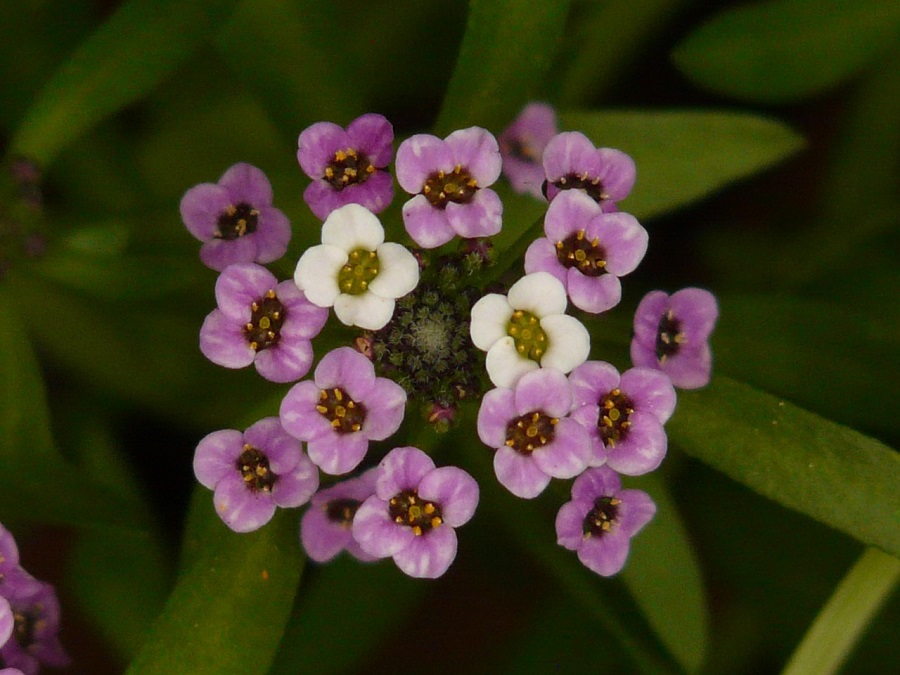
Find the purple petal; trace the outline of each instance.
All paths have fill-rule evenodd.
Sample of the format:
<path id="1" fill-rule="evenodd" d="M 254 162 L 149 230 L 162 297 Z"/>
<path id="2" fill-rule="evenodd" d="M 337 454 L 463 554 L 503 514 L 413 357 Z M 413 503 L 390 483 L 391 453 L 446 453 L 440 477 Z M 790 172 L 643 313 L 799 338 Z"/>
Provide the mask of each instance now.
<path id="1" fill-rule="evenodd" d="M 656 290 L 645 295 L 636 309 L 634 321 L 634 332 L 635 338 L 647 347 L 654 348 L 659 330 L 659 323 L 664 314 L 669 310 L 669 296 L 662 291 Z M 648 365 L 643 363 L 634 365 Z"/>
<path id="2" fill-rule="evenodd" d="M 354 203 L 362 205 L 374 213 L 379 213 L 388 207 L 393 199 L 393 181 L 391 175 L 383 170 L 373 172 L 363 183 L 348 186 L 338 194 L 345 195 L 343 203 Z"/>
<path id="3" fill-rule="evenodd" d="M 639 490 L 629 489 L 618 493 L 617 498 L 621 500 L 617 513 L 618 529 L 622 535 L 632 537 L 644 527 L 653 517 L 656 511 L 656 505 L 647 493 Z"/>
<path id="4" fill-rule="evenodd" d="M 661 368 L 660 364 L 655 351 L 655 347 L 647 344 L 638 340 L 636 335 L 632 340 L 630 347 L 630 355 L 634 366 L 639 367 L 655 368 L 657 369 Z"/>
<path id="5" fill-rule="evenodd" d="M 282 383 L 292 382 L 300 379 L 308 373 L 313 361 L 313 350 L 310 340 L 282 337 L 277 344 L 266 348 L 257 353 L 254 364 L 258 373 L 263 377 L 271 382 Z"/>
<path id="6" fill-rule="evenodd" d="M 216 282 L 215 291 L 216 298 L 219 309 L 229 318 L 241 323 L 248 322 L 252 315 L 251 305 L 264 297 L 269 290 L 274 290 L 278 284 L 276 277 L 264 267 L 251 263 L 244 263 L 230 266 L 220 274 Z"/>
<path id="7" fill-rule="evenodd" d="M 429 249 L 438 247 L 452 240 L 455 234 L 449 223 L 446 211 L 433 207 L 424 195 L 418 195 L 404 204 L 402 211 L 404 226 L 408 234 L 418 246 Z"/>
<path id="8" fill-rule="evenodd" d="M 543 168 L 539 162 L 532 162 L 524 161 L 507 154 L 503 159 L 502 169 L 515 192 L 522 194 L 529 194 L 543 201 L 542 185 L 545 178 Z"/>
<path id="9" fill-rule="evenodd" d="M 319 477 L 316 467 L 309 458 L 301 454 L 297 465 L 291 472 L 279 475 L 271 494 L 273 502 L 279 507 L 290 508 L 298 507 L 308 502 L 319 486 Z"/>
<path id="10" fill-rule="evenodd" d="M 530 499 L 536 497 L 546 488 L 550 481 L 550 476 L 544 473 L 537 465 L 532 457 L 523 455 L 509 447 L 504 445 L 497 450 L 494 457 L 494 469 L 499 482 L 519 498 Z"/>
<path id="11" fill-rule="evenodd" d="M 387 501 L 373 495 L 367 499 L 358 509 L 354 518 L 352 528 L 352 536 L 359 544 L 363 551 L 372 556 L 382 558 L 394 555 L 398 551 L 408 546 L 415 537 L 411 528 L 394 523 L 390 516 Z"/>
<path id="12" fill-rule="evenodd" d="M 217 239 L 210 239 L 203 244 L 200 251 L 200 258 L 204 265 L 216 271 L 222 271 L 230 265 L 241 263 L 251 263 L 257 260 L 257 245 L 254 233 L 233 240 Z"/>
<path id="13" fill-rule="evenodd" d="M 455 559 L 457 550 L 457 537 L 452 527 L 446 526 L 440 526 L 421 536 L 415 538 L 406 546 L 393 554 L 394 563 L 406 574 L 415 578 L 437 578 L 443 575 Z"/>
<path id="14" fill-rule="evenodd" d="M 621 299 L 621 283 L 617 277 L 611 274 L 603 274 L 597 277 L 590 277 L 583 274 L 576 268 L 568 268 L 567 273 L 567 291 L 573 305 L 584 311 L 596 314 L 607 311 L 617 305 Z"/>
<path id="15" fill-rule="evenodd" d="M 384 458 L 380 464 L 381 471 L 376 481 L 376 493 L 378 497 L 386 501 L 403 491 L 416 490 L 420 482 L 427 474 L 435 469 L 435 465 L 432 459 L 418 448 L 407 446 L 393 449 Z"/>
<path id="16" fill-rule="evenodd" d="M 617 473 L 609 467 L 604 466 L 589 469 L 579 476 L 573 484 L 571 493 L 574 500 L 590 502 L 592 504 L 600 497 L 615 497 L 621 489 L 621 481 Z"/>
<path id="17" fill-rule="evenodd" d="M 381 168 L 388 166 L 392 156 L 392 145 L 394 138 L 393 128 L 390 122 L 382 115 L 374 113 L 368 113 L 357 118 L 348 125 L 347 132 L 355 148 L 365 155 L 374 166 Z"/>
<path id="18" fill-rule="evenodd" d="M 596 150 L 592 142 L 585 136 L 579 132 L 564 132 L 557 135 L 550 140 L 544 150 L 542 162 L 548 181 L 553 182 L 570 173 L 582 173 L 596 161 Z"/>
<path id="19" fill-rule="evenodd" d="M 349 198 L 349 188 L 339 191 L 335 190 L 325 179 L 317 179 L 310 183 L 304 191 L 303 196 L 304 201 L 315 216 L 320 220 L 324 221 L 335 210 L 351 202 Z"/>
<path id="20" fill-rule="evenodd" d="M 675 410 L 676 402 L 676 393 L 668 376 L 658 370 L 638 367 L 629 370 L 622 374 L 620 383 L 621 388 L 632 402 L 635 410 L 653 414 L 662 425 L 669 419 Z"/>
<path id="21" fill-rule="evenodd" d="M 244 442 L 251 445 L 265 453 L 271 470 L 277 475 L 285 474 L 291 471 L 298 465 L 302 452 L 302 447 L 299 441 L 285 431 L 278 417 L 266 417 L 251 426 L 243 433 Z M 239 455 L 240 451 L 232 459 L 232 466 Z"/>
<path id="22" fill-rule="evenodd" d="M 15 623 L 13 612 L 6 598 L 0 596 L 0 647 L 8 641 L 12 634 Z"/>
<path id="23" fill-rule="evenodd" d="M 498 195 L 491 188 L 477 190 L 469 203 L 461 204 L 451 202 L 446 205 L 445 214 L 450 227 L 463 238 L 471 238 L 492 236 L 500 232 L 502 225 L 502 203 Z"/>
<path id="24" fill-rule="evenodd" d="M 327 308 L 321 308 L 311 303 L 293 281 L 288 280 L 280 283 L 275 288 L 276 296 L 285 308 L 284 321 L 281 327 L 280 334 L 282 338 L 299 338 L 310 340 L 318 335 L 326 323 L 329 315 Z"/>
<path id="25" fill-rule="evenodd" d="M 711 376 L 712 358 L 708 343 L 704 343 L 698 347 L 690 348 L 682 347 L 678 353 L 668 358 L 660 368 L 669 376 L 674 386 L 685 389 L 693 389 L 702 387 L 708 384 Z"/>
<path id="26" fill-rule="evenodd" d="M 411 194 L 417 194 L 421 192 L 425 182 L 431 174 L 440 171 L 451 173 L 455 167 L 453 153 L 446 142 L 434 136 L 426 134 L 418 134 L 412 136 L 401 143 L 398 149 L 395 164 L 395 171 L 398 182 L 405 191 Z"/>
<path id="27" fill-rule="evenodd" d="M 488 130 L 478 127 L 465 128 L 453 132 L 445 140 L 446 144 L 450 147 L 455 163 L 462 166 L 478 182 L 478 187 L 483 188 L 493 184 L 500 177 L 502 161 L 498 144 L 494 136 Z"/>
<path id="28" fill-rule="evenodd" d="M 469 521 L 474 514 L 479 501 L 479 490 L 477 482 L 466 472 L 456 467 L 449 466 L 438 468 L 427 474 L 419 484 L 418 492 L 420 497 L 439 505 L 444 523 L 452 527 L 458 527 Z"/>
<path id="29" fill-rule="evenodd" d="M 662 425 L 653 414 L 635 411 L 628 417 L 631 424 L 625 437 L 613 447 L 607 443 L 607 466 L 622 474 L 631 476 L 642 475 L 658 468 L 666 454 L 667 446 L 667 438 Z"/>
<path id="30" fill-rule="evenodd" d="M 244 440 L 243 434 L 238 430 L 218 430 L 209 434 L 200 441 L 196 449 L 193 462 L 194 473 L 200 483 L 210 489 L 214 489 L 224 476 L 236 471 L 235 463 L 242 451 Z"/>
<path id="31" fill-rule="evenodd" d="M 352 540 L 351 527 L 330 521 L 324 509 L 311 506 L 302 516 L 300 526 L 300 535 L 302 544 L 309 558 L 319 563 L 327 562 L 335 557 L 348 546 Z"/>
<path id="32" fill-rule="evenodd" d="M 232 199 L 234 204 L 243 202 L 255 208 L 270 206 L 273 200 L 273 194 L 271 185 L 264 173 L 259 169 L 247 163 L 238 163 L 229 168 L 218 181 L 219 185 L 227 189 Z"/>
<path id="33" fill-rule="evenodd" d="M 558 418 L 565 417 L 570 412 L 572 405 L 572 389 L 566 376 L 559 371 L 551 368 L 543 368 L 527 373 L 520 378 L 515 387 L 515 406 L 517 415 L 525 415 L 534 412 L 542 412 L 551 417 Z"/>
<path id="34" fill-rule="evenodd" d="M 354 432 L 342 433 L 334 431 L 331 433 L 323 434 L 315 439 L 308 442 L 307 451 L 310 459 L 324 472 L 331 475 L 343 475 L 355 469 L 361 462 L 368 451 L 369 439 L 361 432 Z"/>
<path id="35" fill-rule="evenodd" d="M 599 170 L 590 174 L 600 179 L 604 191 L 614 203 L 627 197 L 635 183 L 636 175 L 636 165 L 632 158 L 625 153 L 615 149 L 601 148 L 596 151 L 600 166 Z"/>
<path id="36" fill-rule="evenodd" d="M 316 369 L 314 379 L 320 389 L 340 388 L 350 396 L 353 400 L 358 402 L 367 398 L 375 383 L 375 375 L 374 366 L 370 360 L 360 353 L 350 347 L 343 347 L 332 350 L 322 358 Z"/>
<path id="37" fill-rule="evenodd" d="M 629 550 L 629 538 L 612 529 L 601 537 L 590 537 L 584 541 L 578 552 L 578 558 L 584 565 L 601 576 L 610 576 L 621 570 L 627 558 Z"/>
<path id="38" fill-rule="evenodd" d="M 646 253 L 648 245 L 649 237 L 646 231 L 632 215 L 622 212 L 602 214 L 592 221 L 587 236 L 592 237 L 598 237 L 606 253 L 607 266 L 606 271 L 616 276 L 623 276 L 634 271 Z"/>
<path id="39" fill-rule="evenodd" d="M 566 479 L 572 478 L 582 473 L 587 466 L 591 455 L 591 446 L 588 431 L 573 419 L 563 418 L 555 425 L 553 441 L 542 448 L 536 449 L 532 455 L 535 463 L 542 472 L 552 477 Z"/>
<path id="40" fill-rule="evenodd" d="M 311 441 L 322 437 L 333 432 L 333 428 L 329 420 L 315 409 L 320 400 L 321 390 L 312 380 L 298 383 L 292 387 L 282 401 L 280 408 L 280 417 L 283 427 L 293 436 L 303 441 Z"/>
<path id="41" fill-rule="evenodd" d="M 574 405 L 597 404 L 601 398 L 620 385 L 620 374 L 611 364 L 601 361 L 587 361 L 574 369 L 569 376 L 569 380 L 573 389 Z"/>
<path id="42" fill-rule="evenodd" d="M 681 326 L 690 344 L 696 345 L 708 339 L 715 325 L 718 315 L 718 306 L 715 297 L 707 290 L 696 288 L 687 288 L 673 294 L 669 299 L 669 304 L 675 317 L 681 321 Z"/>
<path id="43" fill-rule="evenodd" d="M 513 390 L 505 388 L 496 388 L 489 391 L 483 396 L 477 419 L 477 433 L 482 442 L 493 448 L 498 448 L 504 445 L 506 440 L 508 423 L 516 416 L 515 405 L 515 395 Z"/>
<path id="44" fill-rule="evenodd" d="M 599 435 L 597 424 L 599 420 L 599 406 L 595 404 L 588 404 L 576 409 L 571 413 L 570 418 L 578 423 L 586 429 L 590 438 L 591 452 L 588 461 L 588 466 L 597 467 L 604 465 L 606 463 L 608 455 L 606 448 Z"/>
<path id="45" fill-rule="evenodd" d="M 218 218 L 232 203 L 230 195 L 226 189 L 218 185 L 210 183 L 204 183 L 189 189 L 182 198 L 180 205 L 180 211 L 182 219 L 187 229 L 193 236 L 201 241 L 210 240 L 218 230 Z"/>
<path id="46" fill-rule="evenodd" d="M 326 167 L 334 158 L 335 153 L 339 150 L 345 150 L 353 145 L 348 134 L 339 126 L 330 122 L 319 122 L 308 127 L 302 131 L 298 138 L 298 147 L 297 158 L 302 169 L 307 176 L 314 179 L 322 178 Z"/>
<path id="47" fill-rule="evenodd" d="M 566 502 L 560 509 L 555 520 L 555 526 L 558 544 L 570 550 L 576 550 L 581 546 L 584 536 L 583 529 L 584 519 L 592 507 L 592 502 L 580 501 Z"/>
<path id="48" fill-rule="evenodd" d="M 367 413 L 361 431 L 369 438 L 376 441 L 384 440 L 395 433 L 399 428 L 403 420 L 407 398 L 405 390 L 398 384 L 386 378 L 377 377 L 364 402 Z"/>
<path id="49" fill-rule="evenodd" d="M 524 259 L 524 267 L 526 275 L 538 272 L 546 272 L 553 275 L 565 287 L 567 283 L 567 269 L 559 262 L 555 247 L 549 239 L 543 237 L 535 240 L 526 251 Z"/>
<path id="50" fill-rule="evenodd" d="M 270 493 L 251 491 L 244 483 L 239 474 L 228 475 L 220 481 L 216 487 L 214 495 L 214 503 L 216 511 L 225 524 L 231 529 L 237 532 L 249 532 L 258 529 L 267 523 L 273 517 L 276 507 Z"/>
<path id="51" fill-rule="evenodd" d="M 234 369 L 246 367 L 252 363 L 256 355 L 247 340 L 243 332 L 243 326 L 229 319 L 219 310 L 214 310 L 206 318 L 200 330 L 200 351 L 212 362 L 224 367 Z"/>
<path id="52" fill-rule="evenodd" d="M 291 228 L 290 221 L 282 211 L 273 207 L 259 207 L 258 227 L 254 235 L 257 249 L 255 261 L 261 263 L 269 263 L 281 258 L 287 250 L 291 235 Z"/>
<path id="53" fill-rule="evenodd" d="M 550 203 L 544 221 L 544 231 L 548 238 L 554 243 L 565 239 L 583 229 L 587 228 L 592 219 L 602 214 L 601 209 L 593 199 L 580 190 L 566 190 Z"/>

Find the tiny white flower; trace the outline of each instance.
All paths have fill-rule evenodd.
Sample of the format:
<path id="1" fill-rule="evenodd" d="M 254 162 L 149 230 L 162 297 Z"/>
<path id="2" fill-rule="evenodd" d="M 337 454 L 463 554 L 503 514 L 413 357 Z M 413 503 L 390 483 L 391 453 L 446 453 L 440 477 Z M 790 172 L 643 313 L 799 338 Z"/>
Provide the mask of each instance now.
<path id="1" fill-rule="evenodd" d="M 385 326 L 392 317 L 396 299 L 412 291 L 419 281 L 419 266 L 414 256 L 400 244 L 384 242 L 384 230 L 378 218 L 366 208 L 356 204 L 348 204 L 333 211 L 324 222 L 322 229 L 322 244 L 306 250 L 298 262 L 294 277 L 295 282 L 312 303 L 320 307 L 334 307 L 337 318 L 344 324 L 370 330 L 377 330 Z"/>
<path id="2" fill-rule="evenodd" d="M 590 347 L 589 334 L 579 320 L 565 314 L 567 303 L 565 287 L 554 277 L 544 271 L 524 276 L 511 287 L 507 296 L 496 294 L 486 295 L 474 304 L 471 311 L 470 334 L 475 346 L 487 352 L 486 366 L 490 379 L 496 386 L 512 388 L 522 375 L 540 367 L 550 367 L 568 373 L 587 359 Z"/>

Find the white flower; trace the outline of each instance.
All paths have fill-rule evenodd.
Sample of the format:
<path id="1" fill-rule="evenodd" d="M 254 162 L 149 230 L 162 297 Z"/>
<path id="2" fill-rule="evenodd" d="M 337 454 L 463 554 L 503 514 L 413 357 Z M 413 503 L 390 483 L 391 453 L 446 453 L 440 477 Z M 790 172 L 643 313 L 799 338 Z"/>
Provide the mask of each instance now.
<path id="1" fill-rule="evenodd" d="M 322 229 L 322 245 L 312 247 L 306 250 L 298 262 L 294 277 L 295 282 L 312 303 L 320 307 L 333 307 L 339 320 L 346 325 L 376 331 L 385 326 L 392 317 L 396 299 L 412 291 L 419 281 L 419 266 L 413 255 L 400 244 L 384 242 L 384 230 L 378 218 L 367 209 L 357 204 L 348 204 L 333 211 L 324 222 Z"/>
<path id="2" fill-rule="evenodd" d="M 522 375 L 540 367 L 552 367 L 566 374 L 587 359 L 590 347 L 589 335 L 584 326 L 575 318 L 564 314 L 567 306 L 566 291 L 562 284 L 548 272 L 537 272 L 523 277 L 510 288 L 508 295 L 490 294 L 483 297 L 472 307 L 470 330 L 472 340 L 476 347 L 487 352 L 486 365 L 489 377 L 496 386 L 512 388 Z"/>

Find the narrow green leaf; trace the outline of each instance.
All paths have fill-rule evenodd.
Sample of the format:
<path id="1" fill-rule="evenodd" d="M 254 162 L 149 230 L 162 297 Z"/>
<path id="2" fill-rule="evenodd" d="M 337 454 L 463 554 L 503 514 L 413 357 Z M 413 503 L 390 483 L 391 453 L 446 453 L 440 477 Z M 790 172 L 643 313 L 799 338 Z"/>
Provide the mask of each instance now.
<path id="1" fill-rule="evenodd" d="M 724 10 L 694 32 L 672 53 L 672 60 L 683 73 L 700 85 L 712 90 L 744 100 L 769 103 L 792 102 L 836 85 L 857 73 L 896 41 L 900 31 L 900 4 L 892 0 L 776 0 Z"/>
<path id="2" fill-rule="evenodd" d="M 803 141 L 797 134 L 780 122 L 746 113 L 704 111 L 616 111 L 612 112 L 563 112 L 560 116 L 564 129 L 583 131 L 596 145 L 621 149 L 633 157 L 637 165 L 637 182 L 630 196 L 622 202 L 622 209 L 639 217 L 653 216 L 704 197 L 737 180 L 758 173 L 802 149 Z"/>
<path id="3" fill-rule="evenodd" d="M 457 62 L 435 128 L 437 133 L 443 135 L 454 129 L 474 125 L 496 130 L 501 129 L 511 121 L 523 105 L 538 93 L 553 62 L 555 53 L 562 41 L 570 0 L 551 2 L 540 0 L 471 0 L 467 25 Z"/>
<path id="4" fill-rule="evenodd" d="M 775 397 L 718 374 L 708 388 L 680 392 L 678 410 L 667 426 L 670 439 L 686 452 L 769 498 L 821 521 L 862 541 L 896 555 L 900 550 L 900 532 L 896 525 L 900 507 L 900 457 L 894 450 L 849 428 L 836 424 Z"/>
<path id="5" fill-rule="evenodd" d="M 130 0 L 123 5 L 81 45 L 45 86 L 26 115 L 11 144 L 12 152 L 28 157 L 42 165 L 48 165 L 62 148 L 104 118 L 145 95 L 186 59 L 215 25 L 221 21 L 233 4 L 233 0 L 206 0 L 188 3 L 177 0 Z"/>

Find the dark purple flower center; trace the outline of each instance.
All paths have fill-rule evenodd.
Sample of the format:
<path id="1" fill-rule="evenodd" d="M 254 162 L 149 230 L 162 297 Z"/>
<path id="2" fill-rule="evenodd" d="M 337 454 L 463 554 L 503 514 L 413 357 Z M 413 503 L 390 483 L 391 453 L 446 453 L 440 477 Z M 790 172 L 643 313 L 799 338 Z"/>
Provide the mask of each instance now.
<path id="1" fill-rule="evenodd" d="M 461 203 L 467 203 L 471 201 L 478 189 L 477 182 L 461 165 L 457 165 L 451 173 L 440 171 L 431 174 L 424 183 L 422 192 L 432 205 L 439 208 L 445 208 L 448 202 Z"/>
<path id="2" fill-rule="evenodd" d="M 277 298 L 274 290 L 269 290 L 265 296 L 259 300 L 252 303 L 251 308 L 252 312 L 251 319 L 244 327 L 244 334 L 252 349 L 258 351 L 268 348 L 277 342 L 280 336 L 280 331 L 286 315 L 285 307 Z"/>
<path id="3" fill-rule="evenodd" d="M 367 156 L 358 152 L 351 147 L 344 150 L 338 150 L 331 161 L 326 166 L 324 172 L 324 178 L 336 191 L 340 191 L 349 185 L 360 184 L 366 181 L 376 170 L 369 160 Z"/>
<path id="4" fill-rule="evenodd" d="M 540 155 L 522 138 L 515 137 L 507 139 L 501 139 L 500 143 L 503 154 L 505 154 L 522 161 L 537 164 L 540 160 Z"/>
<path id="5" fill-rule="evenodd" d="M 620 389 L 616 387 L 599 401 L 600 411 L 598 422 L 598 428 L 599 434 L 604 444 L 613 447 L 626 436 L 631 424 L 629 420 L 630 414 L 634 412 L 633 404 L 629 398 L 623 394 Z"/>
<path id="6" fill-rule="evenodd" d="M 415 535 L 420 536 L 441 525 L 443 521 L 439 505 L 429 501 L 422 500 L 418 495 L 416 490 L 408 490 L 397 494 L 389 501 L 389 513 L 394 522 L 401 525 L 405 525 L 412 528 Z"/>
<path id="7" fill-rule="evenodd" d="M 589 241 L 585 237 L 585 230 L 581 229 L 574 234 L 556 243 L 557 258 L 562 265 L 567 268 L 577 268 L 584 276 L 595 277 L 605 274 L 606 260 L 606 252 L 599 244 L 599 237 Z"/>
<path id="8" fill-rule="evenodd" d="M 576 189 L 580 189 L 597 202 L 609 200 L 609 194 L 607 194 L 601 182 L 600 178 L 591 178 L 587 172 L 583 174 L 570 173 L 557 179 L 553 183 L 559 190 Z"/>
<path id="9" fill-rule="evenodd" d="M 326 515 L 330 521 L 337 523 L 344 527 L 351 526 L 355 514 L 361 504 L 358 500 L 346 498 L 342 499 L 337 499 L 329 501 L 325 506 Z"/>
<path id="10" fill-rule="evenodd" d="M 583 533 L 585 538 L 592 536 L 601 537 L 610 530 L 618 515 L 618 507 L 621 503 L 621 500 L 607 496 L 601 496 L 595 501 L 595 505 L 587 514 L 583 522 Z"/>
<path id="11" fill-rule="evenodd" d="M 217 219 L 217 230 L 213 237 L 228 240 L 233 240 L 256 231 L 258 226 L 259 211 L 244 202 L 234 205 L 229 205 L 223 213 Z"/>
<path id="12" fill-rule="evenodd" d="M 31 652 L 30 647 L 34 644 L 37 631 L 43 628 L 46 622 L 41 616 L 43 608 L 42 604 L 25 611 L 15 611 L 13 615 L 14 619 L 14 627 L 13 634 L 16 641 L 22 650 Z"/>
<path id="13" fill-rule="evenodd" d="M 278 477 L 270 471 L 268 457 L 260 450 L 249 444 L 245 444 L 236 464 L 237 469 L 241 472 L 244 483 L 252 492 L 271 492 Z"/>
<path id="14" fill-rule="evenodd" d="M 661 317 L 658 326 L 655 347 L 656 355 L 662 365 L 668 357 L 677 353 L 685 340 L 684 334 L 681 328 L 681 321 L 674 317 L 673 311 L 671 309 Z"/>
<path id="15" fill-rule="evenodd" d="M 515 418 L 508 423 L 507 430 L 507 437 L 505 444 L 521 454 L 527 455 L 553 441 L 555 434 L 555 426 L 559 420 L 543 413 L 537 411 Z"/>
<path id="16" fill-rule="evenodd" d="M 335 388 L 320 391 L 320 399 L 315 409 L 329 421 L 334 429 L 340 433 L 350 433 L 359 431 L 366 418 L 366 408 L 361 404 L 356 402 L 351 398 L 340 388 Z"/>

